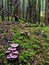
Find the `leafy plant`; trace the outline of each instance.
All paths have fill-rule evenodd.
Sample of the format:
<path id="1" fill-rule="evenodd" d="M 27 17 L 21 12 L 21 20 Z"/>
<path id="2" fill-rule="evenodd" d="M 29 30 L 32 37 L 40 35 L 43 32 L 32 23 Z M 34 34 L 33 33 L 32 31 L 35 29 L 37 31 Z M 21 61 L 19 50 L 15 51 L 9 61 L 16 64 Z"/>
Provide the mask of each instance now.
<path id="1" fill-rule="evenodd" d="M 46 41 L 49 43 L 49 37 L 45 39 L 47 40 Z"/>

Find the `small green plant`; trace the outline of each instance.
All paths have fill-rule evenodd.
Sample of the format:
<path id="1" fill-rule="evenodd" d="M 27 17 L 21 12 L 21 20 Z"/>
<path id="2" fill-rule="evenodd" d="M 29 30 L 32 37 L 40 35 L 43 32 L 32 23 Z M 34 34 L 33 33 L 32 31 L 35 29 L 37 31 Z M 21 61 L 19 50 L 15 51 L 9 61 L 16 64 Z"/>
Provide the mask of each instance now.
<path id="1" fill-rule="evenodd" d="M 47 40 L 46 41 L 49 43 L 49 37 L 45 39 Z"/>

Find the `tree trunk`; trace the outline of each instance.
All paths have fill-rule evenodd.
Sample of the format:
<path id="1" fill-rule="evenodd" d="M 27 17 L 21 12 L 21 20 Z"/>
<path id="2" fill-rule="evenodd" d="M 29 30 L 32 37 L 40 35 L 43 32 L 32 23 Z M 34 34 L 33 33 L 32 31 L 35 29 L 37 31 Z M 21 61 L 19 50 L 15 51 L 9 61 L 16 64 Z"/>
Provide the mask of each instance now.
<path id="1" fill-rule="evenodd" d="M 13 10 L 15 10 L 14 14 L 18 16 L 18 0 L 15 0 L 15 9 Z M 19 18 L 15 17 L 15 21 L 18 21 L 18 19 Z"/>
<path id="2" fill-rule="evenodd" d="M 42 1 L 38 0 L 38 24 L 40 24 L 40 19 L 41 7 L 41 2 Z"/>
<path id="3" fill-rule="evenodd" d="M 33 8 L 33 22 L 36 23 L 36 0 L 33 0 L 33 6 L 32 4 Z"/>
<path id="4" fill-rule="evenodd" d="M 25 0 L 23 0 L 23 18 L 26 16 L 24 15 L 25 13 Z"/>
<path id="5" fill-rule="evenodd" d="M 48 17 L 49 13 L 48 11 L 49 9 L 49 1 L 47 0 L 46 0 L 46 4 L 45 13 L 45 25 L 48 25 L 49 19 L 49 15 Z"/>
<path id="6" fill-rule="evenodd" d="M 2 21 L 4 21 L 4 10 L 2 10 Z M 4 5 L 3 4 L 3 0 L 2 1 L 2 9 Z"/>

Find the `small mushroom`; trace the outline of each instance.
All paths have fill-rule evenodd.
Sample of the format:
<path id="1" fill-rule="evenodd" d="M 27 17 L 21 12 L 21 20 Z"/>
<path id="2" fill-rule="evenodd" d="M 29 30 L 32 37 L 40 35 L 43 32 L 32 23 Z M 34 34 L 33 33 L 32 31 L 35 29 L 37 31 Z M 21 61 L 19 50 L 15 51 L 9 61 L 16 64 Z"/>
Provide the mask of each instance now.
<path id="1" fill-rule="evenodd" d="M 14 48 L 18 47 L 18 44 L 16 43 L 14 44 L 9 45 Z"/>
<path id="2" fill-rule="evenodd" d="M 16 59 L 18 56 L 14 54 L 11 53 L 9 54 L 12 59 Z"/>
<path id="3" fill-rule="evenodd" d="M 11 59 L 10 55 L 7 55 L 6 59 L 7 57 L 7 59 Z"/>
<path id="4" fill-rule="evenodd" d="M 3 35 L 1 38 L 4 39 Z"/>
<path id="5" fill-rule="evenodd" d="M 8 50 L 11 51 L 16 51 L 16 48 L 9 47 Z"/>
<path id="6" fill-rule="evenodd" d="M 12 51 L 7 50 L 9 51 L 6 51 L 6 54 L 8 54 Z"/>
<path id="7" fill-rule="evenodd" d="M 17 54 L 18 56 L 19 52 L 17 51 L 13 51 L 15 52 L 11 52 L 16 55 Z"/>

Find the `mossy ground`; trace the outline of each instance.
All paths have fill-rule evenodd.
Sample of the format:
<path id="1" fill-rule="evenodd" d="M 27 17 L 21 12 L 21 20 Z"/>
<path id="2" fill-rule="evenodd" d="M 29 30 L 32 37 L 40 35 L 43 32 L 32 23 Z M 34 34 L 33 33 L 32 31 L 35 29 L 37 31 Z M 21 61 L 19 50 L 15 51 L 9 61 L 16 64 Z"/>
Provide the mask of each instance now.
<path id="1" fill-rule="evenodd" d="M 10 43 L 7 44 L 9 45 L 6 45 L 7 43 L 5 39 L 6 38 L 10 38 L 11 43 L 18 43 L 19 45 L 19 53 L 18 62 L 16 59 L 15 64 L 16 65 L 49 65 L 49 27 L 47 26 L 41 27 L 41 26 L 30 23 L 26 23 L 22 21 L 21 22 L 20 21 L 18 25 L 16 22 L 0 22 L 0 63 L 4 65 L 12 65 L 12 63 L 9 63 L 6 58 L 5 56 L 4 61 L 2 61 L 2 59 L 4 56 L 5 51 L 9 46 Z M 29 37 L 26 35 L 21 35 L 22 32 L 26 32 L 26 30 L 28 35 L 29 33 Z"/>

